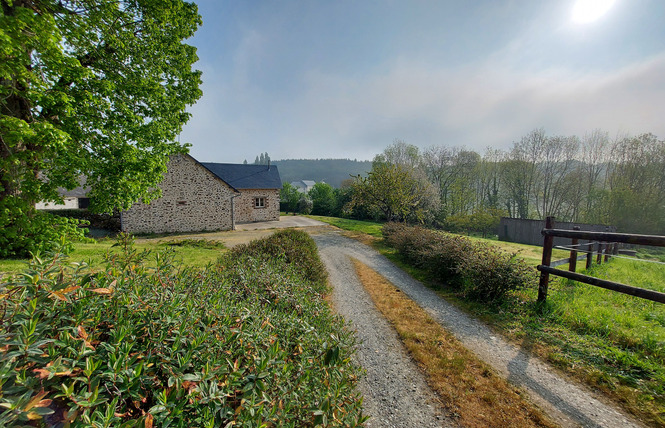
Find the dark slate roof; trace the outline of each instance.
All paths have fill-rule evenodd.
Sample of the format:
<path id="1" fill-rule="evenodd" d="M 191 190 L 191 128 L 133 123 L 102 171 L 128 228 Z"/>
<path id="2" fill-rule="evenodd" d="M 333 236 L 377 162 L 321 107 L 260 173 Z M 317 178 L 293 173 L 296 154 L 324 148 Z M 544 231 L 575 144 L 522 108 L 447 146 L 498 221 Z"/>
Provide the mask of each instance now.
<path id="1" fill-rule="evenodd" d="M 254 165 L 200 162 L 202 165 L 218 177 L 236 189 L 281 189 L 282 185 L 278 170 L 275 165 Z"/>

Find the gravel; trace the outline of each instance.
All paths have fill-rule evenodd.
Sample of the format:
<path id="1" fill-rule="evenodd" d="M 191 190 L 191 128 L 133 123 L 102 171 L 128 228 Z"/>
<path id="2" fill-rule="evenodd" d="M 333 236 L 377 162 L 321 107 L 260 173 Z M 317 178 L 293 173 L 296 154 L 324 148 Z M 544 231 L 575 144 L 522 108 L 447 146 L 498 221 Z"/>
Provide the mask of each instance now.
<path id="1" fill-rule="evenodd" d="M 357 329 L 360 342 L 358 361 L 367 373 L 360 386 L 363 395 L 366 413 L 372 416 L 367 427 L 453 426 L 454 422 L 442 416 L 435 396 L 426 384 L 418 369 L 407 354 L 393 329 L 379 314 L 356 276 L 349 258 L 355 258 L 380 273 L 423 308 L 482 360 L 528 393 L 532 400 L 561 426 L 608 427 L 644 426 L 632 417 L 625 414 L 599 395 L 565 377 L 550 366 L 533 357 L 525 350 L 508 342 L 477 320 L 470 317 L 444 300 L 369 247 L 333 231 L 313 235 L 322 258 L 329 271 L 335 309 Z"/>
<path id="2" fill-rule="evenodd" d="M 393 328 L 380 314 L 360 283 L 346 251 L 355 242 L 334 234 L 313 235 L 319 249 L 321 258 L 328 268 L 330 281 L 334 288 L 332 297 L 335 310 L 345 318 L 357 332 L 359 343 L 356 361 L 363 367 L 365 374 L 359 384 L 359 388 L 364 397 L 364 413 L 371 416 L 366 427 L 429 427 L 457 426 L 442 415 L 441 404 L 426 382 L 423 376 L 405 350 Z"/>

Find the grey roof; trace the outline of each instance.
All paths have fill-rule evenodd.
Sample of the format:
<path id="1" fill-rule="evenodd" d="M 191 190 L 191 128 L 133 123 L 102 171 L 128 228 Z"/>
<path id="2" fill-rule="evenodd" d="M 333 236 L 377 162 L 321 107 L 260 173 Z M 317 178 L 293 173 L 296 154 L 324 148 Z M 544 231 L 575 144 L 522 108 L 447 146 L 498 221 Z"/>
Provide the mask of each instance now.
<path id="1" fill-rule="evenodd" d="M 202 165 L 218 177 L 236 189 L 281 189 L 282 185 L 278 170 L 275 165 L 252 165 L 238 164 L 216 163 L 201 162 Z"/>
<path id="2" fill-rule="evenodd" d="M 90 192 L 91 188 L 87 186 L 86 187 L 80 186 L 68 191 L 63 188 L 59 188 L 58 191 L 61 196 L 66 197 L 86 198 L 88 193 Z"/>

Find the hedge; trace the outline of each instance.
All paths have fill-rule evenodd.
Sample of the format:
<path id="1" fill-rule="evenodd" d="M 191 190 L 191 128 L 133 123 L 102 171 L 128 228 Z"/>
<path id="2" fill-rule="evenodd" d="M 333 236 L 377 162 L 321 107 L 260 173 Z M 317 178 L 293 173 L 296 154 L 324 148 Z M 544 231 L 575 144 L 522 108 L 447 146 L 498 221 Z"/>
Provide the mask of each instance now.
<path id="1" fill-rule="evenodd" d="M 473 241 L 465 237 L 418 227 L 411 227 L 398 223 L 389 223 L 383 226 L 383 233 L 386 243 L 396 249 L 410 263 L 458 290 L 465 296 L 477 300 L 490 302 L 500 300 L 510 291 L 536 285 L 537 272 L 514 254 L 510 254 L 495 246 Z"/>
<path id="2" fill-rule="evenodd" d="M 93 271 L 84 265 L 72 264 L 58 254 L 32 261 L 28 270 L 0 287 L 0 426 L 158 426 L 162 427 L 287 426 L 356 426 L 362 423 L 361 400 L 355 388 L 360 369 L 351 362 L 355 337 L 324 303 L 325 273 L 309 238 L 303 232 L 287 231 L 228 252 L 219 262 L 204 269 L 179 269 L 171 251 L 154 254 L 135 250 L 131 238 L 121 236 L 122 253 L 109 255 L 104 269 Z"/>

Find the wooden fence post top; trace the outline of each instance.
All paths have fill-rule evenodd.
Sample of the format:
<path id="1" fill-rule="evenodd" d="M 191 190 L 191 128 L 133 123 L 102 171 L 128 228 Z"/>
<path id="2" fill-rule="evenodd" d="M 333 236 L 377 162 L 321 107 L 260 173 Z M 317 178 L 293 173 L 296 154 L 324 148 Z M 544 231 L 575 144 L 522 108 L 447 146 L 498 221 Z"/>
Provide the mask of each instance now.
<path id="1" fill-rule="evenodd" d="M 545 222 L 545 229 L 554 229 L 555 225 L 555 217 L 551 216 L 547 216 Z M 544 234 L 542 231 L 541 233 L 544 235 Z"/>

